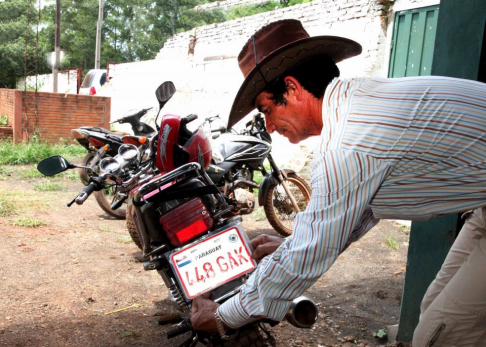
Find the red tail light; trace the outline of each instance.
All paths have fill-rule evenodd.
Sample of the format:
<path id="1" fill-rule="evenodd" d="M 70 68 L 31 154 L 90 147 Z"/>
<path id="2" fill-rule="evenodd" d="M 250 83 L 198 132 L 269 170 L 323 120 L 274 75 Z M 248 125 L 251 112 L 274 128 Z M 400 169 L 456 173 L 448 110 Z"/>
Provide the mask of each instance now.
<path id="1" fill-rule="evenodd" d="M 92 96 L 96 94 L 96 89 L 93 85 L 90 89 L 89 94 L 91 96 Z"/>
<path id="2" fill-rule="evenodd" d="M 170 240 L 172 245 L 176 246 L 180 246 L 193 239 L 203 234 L 212 228 L 214 221 L 207 208 L 201 198 L 195 198 L 171 210 L 160 218 L 160 222 L 166 234 Z"/>
<path id="3" fill-rule="evenodd" d="M 98 149 L 104 146 L 106 144 L 104 143 L 99 140 L 95 138 L 92 137 L 88 139 L 89 143 L 93 146 Z"/>

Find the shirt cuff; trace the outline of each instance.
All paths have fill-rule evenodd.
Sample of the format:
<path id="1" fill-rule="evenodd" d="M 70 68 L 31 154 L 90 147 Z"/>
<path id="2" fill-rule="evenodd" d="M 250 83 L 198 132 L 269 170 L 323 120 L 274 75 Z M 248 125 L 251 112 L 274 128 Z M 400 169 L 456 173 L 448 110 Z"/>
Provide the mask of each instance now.
<path id="1" fill-rule="evenodd" d="M 237 294 L 220 305 L 218 309 L 219 314 L 224 324 L 233 329 L 237 329 L 258 319 L 259 318 L 252 318 L 247 314 L 240 301 L 240 294 Z"/>

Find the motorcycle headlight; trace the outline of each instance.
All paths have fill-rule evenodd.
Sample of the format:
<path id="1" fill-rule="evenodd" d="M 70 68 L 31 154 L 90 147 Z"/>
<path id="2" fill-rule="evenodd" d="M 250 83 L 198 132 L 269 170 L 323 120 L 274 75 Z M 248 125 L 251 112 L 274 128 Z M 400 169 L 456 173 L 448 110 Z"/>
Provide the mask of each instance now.
<path id="1" fill-rule="evenodd" d="M 120 164 L 116 159 L 109 157 L 108 157 L 101 160 L 99 166 L 100 170 L 104 172 L 113 174 L 117 174 L 121 173 L 122 169 Z"/>

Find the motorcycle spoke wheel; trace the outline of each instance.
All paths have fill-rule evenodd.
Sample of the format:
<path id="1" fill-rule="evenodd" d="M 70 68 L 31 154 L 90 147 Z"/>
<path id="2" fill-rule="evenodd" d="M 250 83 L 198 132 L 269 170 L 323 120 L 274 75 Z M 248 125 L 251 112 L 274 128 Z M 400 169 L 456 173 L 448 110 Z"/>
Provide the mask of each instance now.
<path id="1" fill-rule="evenodd" d="M 117 200 L 117 196 L 115 194 L 115 187 L 111 187 L 95 192 L 95 198 L 100 207 L 109 215 L 118 219 L 126 219 L 126 202 L 119 208 L 115 210 L 111 209 L 112 204 Z"/>
<path id="2" fill-rule="evenodd" d="M 276 231 L 283 236 L 290 236 L 292 233 L 294 221 L 296 214 L 290 199 L 287 195 L 282 185 L 278 184 L 270 187 L 266 199 L 264 207 L 265 213 L 269 222 Z M 311 188 L 303 178 L 295 173 L 292 173 L 288 175 L 286 182 L 292 195 L 293 195 L 301 212 L 304 211 L 310 200 L 311 192 Z"/>
<path id="3" fill-rule="evenodd" d="M 85 186 L 88 184 L 91 173 L 90 171 L 82 168 L 81 167 L 78 171 L 80 179 Z M 96 153 L 92 152 L 89 152 L 83 157 L 81 165 L 86 166 L 90 166 L 91 162 L 93 159 Z"/>

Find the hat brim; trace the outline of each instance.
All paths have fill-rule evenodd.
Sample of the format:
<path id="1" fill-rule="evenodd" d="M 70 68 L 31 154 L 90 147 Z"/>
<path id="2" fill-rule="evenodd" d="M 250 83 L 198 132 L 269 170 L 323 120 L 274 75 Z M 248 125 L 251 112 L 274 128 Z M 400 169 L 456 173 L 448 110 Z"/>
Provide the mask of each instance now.
<path id="1" fill-rule="evenodd" d="M 340 37 L 330 36 L 315 36 L 293 42 L 279 48 L 266 57 L 253 68 L 243 82 L 239 90 L 233 103 L 228 122 L 228 130 L 255 108 L 253 104 L 254 100 L 266 87 L 266 81 L 270 82 L 304 60 L 313 56 L 326 55 L 333 59 L 335 63 L 360 54 L 362 50 L 361 45 L 352 40 Z M 264 77 L 260 74 L 259 69 Z"/>

